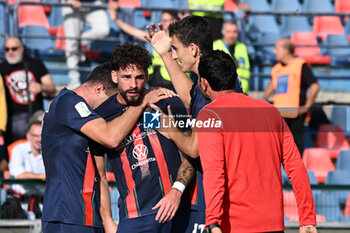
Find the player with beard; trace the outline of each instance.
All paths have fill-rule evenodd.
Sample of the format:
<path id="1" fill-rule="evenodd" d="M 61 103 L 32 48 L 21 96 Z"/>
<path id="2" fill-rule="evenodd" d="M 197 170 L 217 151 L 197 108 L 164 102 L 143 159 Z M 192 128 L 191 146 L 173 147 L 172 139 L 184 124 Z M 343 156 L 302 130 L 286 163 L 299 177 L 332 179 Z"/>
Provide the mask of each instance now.
<path id="1" fill-rule="evenodd" d="M 26 131 L 28 127 L 29 118 L 31 114 L 38 110 L 43 109 L 43 94 L 53 97 L 56 92 L 55 86 L 47 69 L 41 60 L 25 56 L 25 49 L 19 38 L 15 37 L 10 37 L 6 40 L 4 48 L 6 60 L 0 64 L 0 73 L 3 78 L 4 84 L 6 91 L 6 96 L 8 116 L 8 120 L 6 134 L 7 142 L 8 144 L 16 140 L 26 138 Z"/>
<path id="2" fill-rule="evenodd" d="M 120 196 L 118 203 L 120 220 L 117 232 L 184 232 L 188 219 L 190 203 L 182 198 L 182 193 L 193 174 L 194 170 L 188 168 L 189 164 L 186 160 L 182 163 L 180 154 L 175 144 L 161 135 L 157 131 L 149 129 L 140 118 L 128 135 L 115 149 L 109 150 L 105 147 L 94 144 L 90 147 L 93 154 L 102 180 L 105 175 L 105 161 L 103 156 L 107 153 L 116 179 L 116 183 Z M 118 81 L 118 94 L 111 97 L 96 109 L 97 113 L 109 121 L 124 114 L 127 109 L 138 104 L 146 92 L 144 86 L 148 79 L 147 71 L 152 62 L 152 58 L 148 51 L 139 45 L 134 45 L 127 43 L 116 48 L 112 55 L 112 77 Z M 169 104 L 175 114 L 187 115 L 186 110 L 178 96 L 159 101 L 156 105 L 164 111 Z M 144 116 L 150 114 L 154 117 L 160 116 L 159 112 L 150 112 L 150 107 L 144 111 Z M 100 215 L 110 215 L 110 206 L 105 206 L 105 211 Z M 108 188 L 106 184 L 105 189 L 101 189 L 101 193 L 108 193 Z"/>

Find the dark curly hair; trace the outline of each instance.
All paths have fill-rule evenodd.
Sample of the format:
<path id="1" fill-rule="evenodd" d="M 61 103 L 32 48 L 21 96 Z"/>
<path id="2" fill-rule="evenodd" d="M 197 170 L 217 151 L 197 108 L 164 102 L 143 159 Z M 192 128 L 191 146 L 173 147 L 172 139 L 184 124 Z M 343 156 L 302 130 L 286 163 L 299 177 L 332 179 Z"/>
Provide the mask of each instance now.
<path id="1" fill-rule="evenodd" d="M 143 47 L 139 45 L 130 43 L 125 43 L 125 44 L 117 46 L 113 51 L 111 61 L 113 71 L 114 70 L 124 69 L 133 64 L 138 68 L 143 70 L 143 71 L 147 72 L 147 69 L 151 66 L 152 62 L 152 55 Z"/>

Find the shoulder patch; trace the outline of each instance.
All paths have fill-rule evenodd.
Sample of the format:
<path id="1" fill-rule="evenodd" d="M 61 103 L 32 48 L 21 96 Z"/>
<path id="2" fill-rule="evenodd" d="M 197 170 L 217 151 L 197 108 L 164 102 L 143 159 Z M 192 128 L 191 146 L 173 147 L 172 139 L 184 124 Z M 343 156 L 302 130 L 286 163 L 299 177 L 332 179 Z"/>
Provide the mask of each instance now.
<path id="1" fill-rule="evenodd" d="M 86 117 L 90 115 L 91 113 L 91 112 L 87 106 L 86 103 L 82 102 L 80 102 L 75 105 L 75 109 L 77 110 L 81 117 Z"/>

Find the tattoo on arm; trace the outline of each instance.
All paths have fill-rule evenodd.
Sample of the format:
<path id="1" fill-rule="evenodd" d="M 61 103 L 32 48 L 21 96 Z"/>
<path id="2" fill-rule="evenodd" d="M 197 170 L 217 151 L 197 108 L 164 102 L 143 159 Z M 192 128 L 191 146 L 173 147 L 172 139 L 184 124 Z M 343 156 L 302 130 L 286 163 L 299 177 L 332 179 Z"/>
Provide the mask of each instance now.
<path id="1" fill-rule="evenodd" d="M 195 172 L 195 170 L 193 166 L 189 161 L 187 158 L 184 158 L 180 167 L 178 171 L 177 177 L 176 181 L 178 181 L 182 183 L 187 187 L 188 185 L 192 180 L 194 176 Z"/>

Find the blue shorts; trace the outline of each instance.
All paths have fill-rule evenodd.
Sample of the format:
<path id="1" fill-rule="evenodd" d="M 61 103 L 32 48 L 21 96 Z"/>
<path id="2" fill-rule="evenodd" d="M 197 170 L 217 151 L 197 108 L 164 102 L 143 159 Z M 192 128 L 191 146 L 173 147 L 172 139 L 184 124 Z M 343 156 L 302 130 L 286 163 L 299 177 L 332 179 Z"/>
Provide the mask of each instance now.
<path id="1" fill-rule="evenodd" d="M 187 228 L 185 232 L 188 233 L 205 233 L 208 231 L 204 230 L 205 222 L 205 210 L 191 210 L 190 215 L 189 223 Z"/>
<path id="2" fill-rule="evenodd" d="M 118 228 L 117 233 L 144 233 L 148 232 L 161 233 L 171 233 L 172 221 L 169 221 L 165 223 L 159 223 L 159 222 L 155 220 L 156 214 L 152 214 L 154 215 L 150 215 L 136 218 L 128 219 L 121 220 L 118 225 Z"/>
<path id="3" fill-rule="evenodd" d="M 104 233 L 104 229 L 103 228 L 88 226 L 78 225 L 68 224 L 60 222 L 48 222 L 42 221 L 42 229 L 43 233 Z"/>

